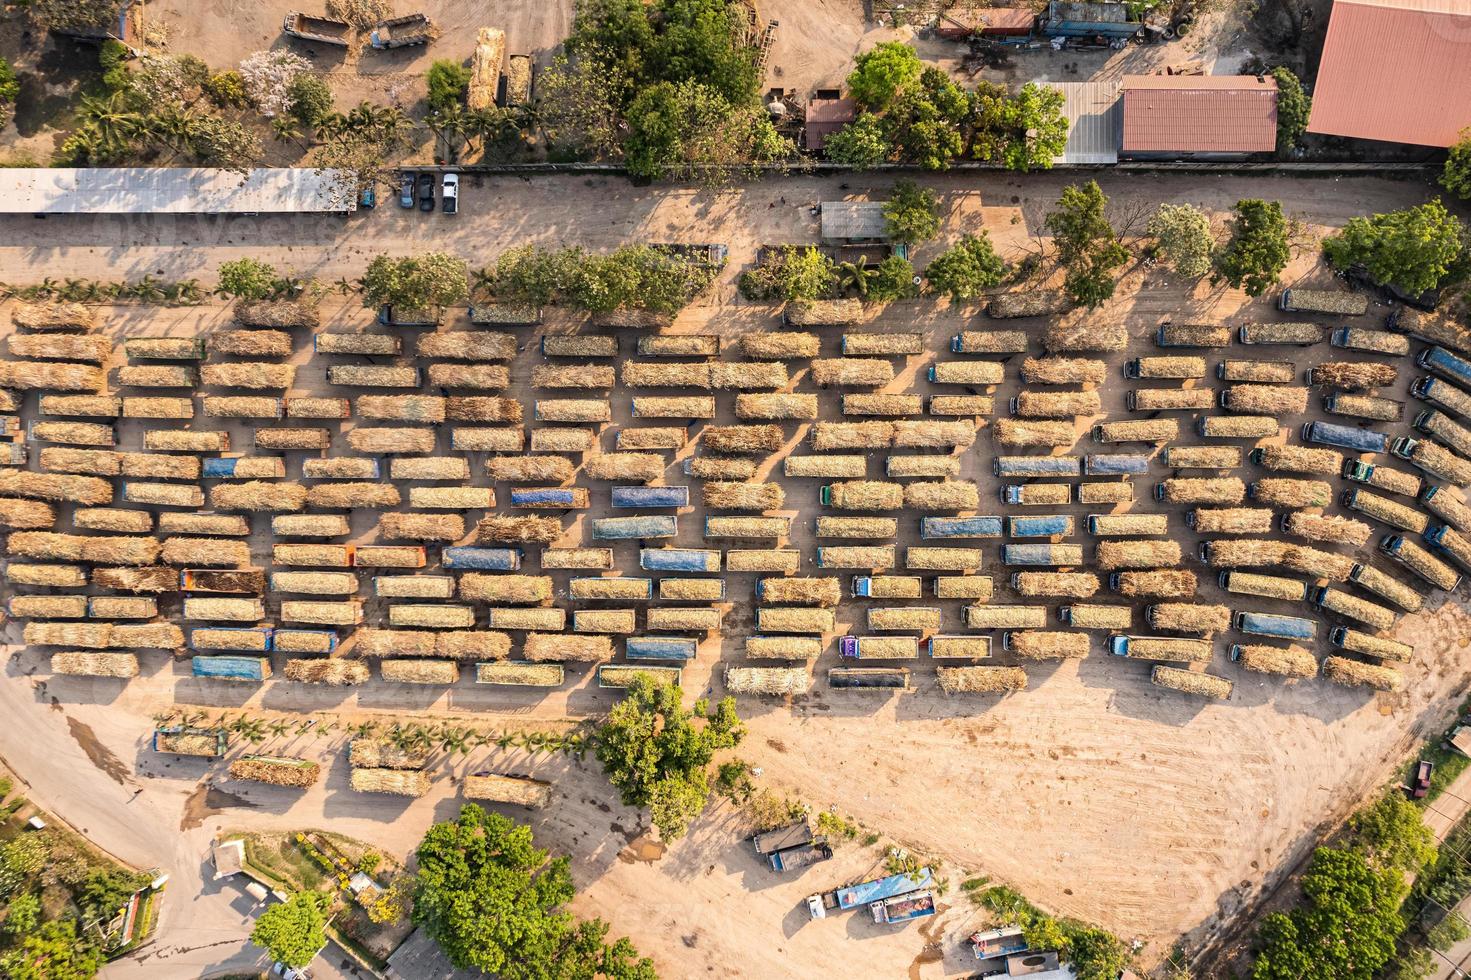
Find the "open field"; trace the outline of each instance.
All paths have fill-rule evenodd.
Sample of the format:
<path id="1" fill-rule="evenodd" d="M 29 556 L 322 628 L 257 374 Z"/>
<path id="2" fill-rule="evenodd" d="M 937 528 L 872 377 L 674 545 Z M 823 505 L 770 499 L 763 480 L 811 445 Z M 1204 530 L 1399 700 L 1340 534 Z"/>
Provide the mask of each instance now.
<path id="1" fill-rule="evenodd" d="M 634 812 L 606 803 L 609 793 L 592 760 L 494 758 L 494 763 L 556 782 L 554 805 L 533 817 L 541 844 L 574 854 L 581 909 L 605 916 L 671 975 L 737 971 L 741 974 L 965 975 L 967 964 L 956 942 L 980 921 L 956 890 L 962 868 L 1010 883 L 1044 906 L 1146 941 L 1145 960 L 1161 957 L 1179 934 L 1200 943 L 1386 774 L 1415 736 L 1437 730 L 1471 675 L 1463 650 L 1466 615 L 1456 601 L 1402 622 L 1398 635 L 1418 645 L 1405 694 L 1369 696 L 1315 680 L 1286 685 L 1257 679 L 1227 663 L 1220 639 L 1211 671 L 1236 681 L 1234 700 L 1208 706 L 1150 686 L 1146 665 L 1106 657 L 1097 640 L 1088 660 L 1030 667 L 1030 689 L 1005 699 L 943 696 L 927 660 L 915 665 L 917 691 L 899 696 L 830 691 L 822 683 L 790 704 L 741 699 L 750 733 L 739 754 L 765 771 L 761 783 L 845 813 L 923 853 L 942 857 L 952 878 L 947 911 L 926 927 L 885 932 L 860 919 L 807 923 L 801 897 L 868 871 L 877 853 L 854 845 L 790 882 L 761 870 L 739 839 L 744 829 L 731 811 L 717 808 L 661 856 Z M 815 240 L 814 201 L 884 191 L 886 179 L 801 177 L 715 193 L 641 188 L 598 178 L 468 181 L 458 218 L 384 208 L 345 220 L 0 220 L 6 280 L 213 276 L 220 262 L 248 254 L 327 281 L 358 275 L 373 253 L 447 249 L 483 265 L 511 243 L 576 243 L 605 248 L 627 240 L 726 241 L 733 259 L 715 290 L 679 317 L 672 332 L 736 335 L 778 326 L 771 309 L 738 301 L 732 281 L 760 244 Z M 257 688 L 196 681 L 163 653 L 145 654 L 143 674 L 128 683 L 49 677 L 44 652 L 13 648 L 0 700 L 21 721 L 0 737 L 0 753 L 34 784 L 36 799 L 65 814 L 144 788 L 137 805 L 162 828 L 165 857 L 216 826 L 270 829 L 322 824 L 403 855 L 430 822 L 453 813 L 455 775 L 481 766 L 480 754 L 444 767 L 430 796 L 409 803 L 351 793 L 336 740 L 269 740 L 261 750 L 318 757 L 331 764 L 326 779 L 303 795 L 230 783 L 220 767 L 156 756 L 144 747 L 150 715 L 184 705 L 357 719 L 367 714 L 472 716 L 486 725 L 542 725 L 599 715 L 613 700 L 579 667 L 564 688 L 543 695 L 479 689 L 466 677 L 448 690 L 382 683 L 326 693 L 277 679 Z M 1422 201 L 1425 186 L 1391 181 L 1113 175 L 1101 181 L 1121 217 L 1164 200 L 1190 200 L 1218 213 L 1242 196 L 1275 198 L 1317 234 L 1358 214 Z M 957 176 L 928 181 L 944 194 L 947 239 L 983 227 L 1010 258 L 1027 249 L 1068 174 L 1027 178 Z M 1139 267 L 1096 320 L 1127 326 L 1131 356 L 1153 352 L 1152 329 L 1161 321 L 1281 319 L 1260 302 Z M 943 393 L 922 378 L 957 329 L 1001 329 L 974 311 L 922 302 L 891 304 L 866 329 L 923 332 L 925 353 L 897 361 L 892 392 Z M 720 693 L 719 666 L 743 661 L 741 642 L 753 616 L 748 577 L 734 577 L 723 637 L 707 641 L 685 675 L 687 691 Z M 120 336 L 194 335 L 227 325 L 227 309 L 123 307 L 103 310 L 107 332 Z M 757 474 L 783 484 L 796 547 L 810 570 L 818 480 L 783 480 L 778 459 L 803 446 L 807 425 L 785 425 L 787 446 Z M 960 478 L 978 483 L 984 513 L 1003 513 L 989 461 L 998 451 L 985 430 L 961 459 Z M 1090 451 L 1086 422 L 1125 418 L 1119 354 L 1112 355 L 1099 419 L 1079 420 L 1077 453 Z M 1360 359 L 1321 345 L 1308 349 L 1231 347 L 1230 357 L 1292 358 L 1300 370 L 1325 360 Z M 507 393 L 529 407 L 539 331 L 525 332 Z M 298 344 L 293 396 L 326 394 L 325 363 Z M 367 328 L 370 313 L 335 295 L 324 301 L 325 330 Z M 568 544 L 607 511 L 606 483 L 593 482 L 593 508 L 568 521 Z M 1284 604 L 1223 599 L 1203 571 L 1202 601 L 1292 613 Z M 1310 252 L 1289 269 L 1288 282 L 1327 284 Z M 1168 472 L 1156 461 L 1132 511 L 1158 512 L 1147 491 Z M 996 392 L 999 417 L 1018 387 L 1015 358 Z M 148 867 L 157 838 L 131 840 L 126 859 Z M 268 558 L 268 520 L 255 517 L 252 559 Z M 1010 601 L 993 542 L 983 543 L 1001 601 Z M 370 540 L 376 514 L 354 512 L 352 541 Z M 119 448 L 141 448 L 142 422 L 119 425 Z M 862 606 L 849 600 L 837 609 L 839 631 L 861 622 Z M 1190 555 L 1196 541 L 1173 511 L 1170 532 Z M 701 546 L 692 513 L 675 544 Z M 902 515 L 900 549 L 914 542 L 914 511 Z M 584 330 L 579 321 L 551 316 L 546 332 Z M 627 420 L 628 390 L 613 393 L 614 419 Z M 636 547 L 615 545 L 620 567 L 631 574 Z M 960 603 L 945 602 L 946 630 L 958 632 Z M 247 427 L 213 423 L 249 447 Z M 824 330 L 823 356 L 835 355 L 838 330 Z M 676 454 L 663 482 L 692 484 L 679 472 Z M 1386 395 L 1403 399 L 1407 368 Z M 821 417 L 836 418 L 836 396 L 827 395 Z M 816 673 L 837 663 L 830 643 Z M 725 394 L 716 424 L 733 421 Z M 113 776 L 91 767 L 111 756 Z M 1081 520 L 1090 507 L 1057 508 Z M 69 764 L 44 773 L 47 756 Z M 616 423 L 599 434 L 610 450 Z"/>

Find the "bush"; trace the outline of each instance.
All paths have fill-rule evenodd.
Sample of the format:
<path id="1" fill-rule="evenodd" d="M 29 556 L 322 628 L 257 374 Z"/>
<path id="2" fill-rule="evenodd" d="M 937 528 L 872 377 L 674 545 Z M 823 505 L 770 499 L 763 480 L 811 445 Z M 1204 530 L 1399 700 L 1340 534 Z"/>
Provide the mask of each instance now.
<path id="1" fill-rule="evenodd" d="M 918 297 L 920 289 L 914 267 L 907 259 L 892 254 L 883 260 L 869 276 L 867 290 L 868 298 L 879 303 Z"/>
<path id="2" fill-rule="evenodd" d="M 1288 225 L 1279 203 L 1247 198 L 1236 203 L 1230 223 L 1230 236 L 1215 258 L 1216 273 L 1212 282 L 1223 281 L 1253 297 L 1260 296 L 1276 284 L 1291 255 L 1288 237 Z"/>
<path id="3" fill-rule="evenodd" d="M 220 108 L 240 108 L 249 104 L 244 80 L 238 71 L 228 70 L 213 75 L 203 84 L 203 92 Z"/>
<path id="4" fill-rule="evenodd" d="M 1457 142 L 1449 148 L 1448 156 L 1443 168 L 1440 183 L 1446 190 L 1463 200 L 1471 198 L 1471 130 L 1463 130 Z"/>
<path id="5" fill-rule="evenodd" d="M 1434 200 L 1422 205 L 1389 213 L 1351 219 L 1341 232 L 1323 241 L 1323 251 L 1329 262 L 1341 271 L 1362 267 L 1372 281 L 1381 286 L 1392 286 L 1414 296 L 1439 286 L 1461 257 L 1466 230 L 1460 219 L 1449 213 L 1440 200 Z"/>
<path id="6" fill-rule="evenodd" d="M 264 299 L 273 293 L 278 276 L 275 268 L 269 264 L 249 257 L 222 263 L 218 273 L 218 290 L 228 296 L 248 301 Z"/>
<path id="7" fill-rule="evenodd" d="M 885 204 L 883 210 L 888 236 L 895 241 L 912 245 L 932 238 L 938 231 L 940 223 L 938 198 L 933 191 L 908 180 L 899 180 L 895 184 L 891 198 Z"/>
<path id="8" fill-rule="evenodd" d="M 756 301 L 769 301 L 804 302 L 825 298 L 831 295 L 837 287 L 838 279 L 836 268 L 831 260 L 814 247 L 785 246 L 779 256 L 769 256 L 764 264 L 742 273 L 738 281 L 738 287 L 745 298 Z"/>
<path id="9" fill-rule="evenodd" d="M 363 277 L 364 304 L 371 308 L 389 305 L 416 310 L 448 305 L 465 299 L 468 294 L 467 271 L 464 261 L 442 252 L 428 252 L 398 258 L 381 255 L 372 260 Z"/>
<path id="10" fill-rule="evenodd" d="M 847 79 L 849 94 L 860 106 L 876 111 L 886 109 L 904 89 L 918 81 L 923 69 L 922 63 L 912 47 L 902 42 L 895 41 L 882 43 L 856 58 L 854 68 Z"/>
<path id="11" fill-rule="evenodd" d="M 984 229 L 978 235 L 966 234 L 953 246 L 935 258 L 924 271 L 932 291 L 949 296 L 952 303 L 957 305 L 979 298 L 985 290 L 997 286 L 1003 281 L 1006 271 L 1006 264 L 995 251 Z"/>
<path id="12" fill-rule="evenodd" d="M 1297 76 L 1286 67 L 1276 67 L 1270 74 L 1278 82 L 1277 118 L 1277 152 L 1284 155 L 1294 149 L 1307 127 L 1311 109 L 1311 100 L 1306 94 Z"/>
<path id="13" fill-rule="evenodd" d="M 892 150 L 891 144 L 883 122 L 879 117 L 867 112 L 858 114 L 855 120 L 824 140 L 822 151 L 827 161 L 852 167 L 859 170 L 869 169 L 882 163 L 890 157 Z"/>
<path id="14" fill-rule="evenodd" d="M 459 63 L 445 59 L 439 59 L 432 63 L 426 75 L 426 80 L 428 91 L 427 102 L 431 112 L 442 112 L 462 102 L 468 89 L 472 74 L 469 68 Z"/>
<path id="15" fill-rule="evenodd" d="M 291 115 L 307 126 L 316 127 L 333 109 L 333 94 L 329 85 L 319 76 L 309 73 L 302 73 L 293 78 L 288 88 Z"/>
<path id="16" fill-rule="evenodd" d="M 0 57 L 0 112 L 15 103 L 20 91 L 20 84 L 9 62 Z M 0 114 L 0 119 L 5 118 Z"/>

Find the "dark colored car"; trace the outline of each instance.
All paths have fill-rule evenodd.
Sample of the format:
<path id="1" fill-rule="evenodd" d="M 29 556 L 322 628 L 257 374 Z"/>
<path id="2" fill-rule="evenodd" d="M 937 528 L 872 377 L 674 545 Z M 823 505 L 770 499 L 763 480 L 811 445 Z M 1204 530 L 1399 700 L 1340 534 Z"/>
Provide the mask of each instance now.
<path id="1" fill-rule="evenodd" d="M 435 181 L 433 175 L 428 173 L 420 173 L 417 178 L 417 188 L 420 211 L 431 212 L 435 210 Z"/>
<path id="2" fill-rule="evenodd" d="M 411 209 L 415 206 L 415 173 L 411 171 L 401 173 L 399 203 L 402 208 Z"/>
<path id="3" fill-rule="evenodd" d="M 360 191 L 359 198 L 359 206 L 363 208 L 370 209 L 375 208 L 376 204 L 376 192 L 373 186 L 367 186 Z"/>
<path id="4" fill-rule="evenodd" d="M 1429 761 L 1420 761 L 1411 788 L 1411 796 L 1415 799 L 1422 799 L 1426 797 L 1431 784 L 1431 775 L 1435 765 Z"/>

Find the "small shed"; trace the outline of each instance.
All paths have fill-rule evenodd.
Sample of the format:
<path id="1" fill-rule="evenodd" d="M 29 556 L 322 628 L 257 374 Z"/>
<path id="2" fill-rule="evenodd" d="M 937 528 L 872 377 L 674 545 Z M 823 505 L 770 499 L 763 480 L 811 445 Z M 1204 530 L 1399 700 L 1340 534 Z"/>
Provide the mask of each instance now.
<path id="1" fill-rule="evenodd" d="M 883 212 L 884 206 L 883 202 L 853 201 L 828 201 L 821 204 L 821 226 L 820 237 L 824 242 L 847 243 L 879 242 L 888 241 L 887 222 Z"/>
<path id="2" fill-rule="evenodd" d="M 1278 89 L 1275 79 L 1269 76 L 1215 76 L 1141 75 L 1123 77 L 1123 134 L 1121 152 L 1127 156 L 1176 157 L 1237 157 L 1252 153 L 1272 152 L 1276 146 Z"/>
<path id="3" fill-rule="evenodd" d="M 216 840 L 212 845 L 211 855 L 215 870 L 214 878 L 217 880 L 241 872 L 244 864 L 244 840 L 236 839 L 225 841 Z"/>
<path id="4" fill-rule="evenodd" d="M 808 102 L 805 111 L 804 144 L 806 149 L 820 152 L 827 137 L 837 132 L 853 121 L 857 115 L 857 105 L 852 99 L 846 98 L 814 98 Z"/>

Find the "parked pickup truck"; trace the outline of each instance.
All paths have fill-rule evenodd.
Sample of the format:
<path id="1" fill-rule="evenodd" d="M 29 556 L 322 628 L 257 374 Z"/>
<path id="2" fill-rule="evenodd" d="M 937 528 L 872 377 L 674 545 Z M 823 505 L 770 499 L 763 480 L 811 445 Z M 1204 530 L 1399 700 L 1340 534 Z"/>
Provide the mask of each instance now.
<path id="1" fill-rule="evenodd" d="M 826 838 L 819 837 L 803 844 L 775 851 L 767 855 L 770 866 L 773 871 L 780 872 L 797 870 L 831 858 L 833 854 L 831 847 L 826 843 Z"/>
<path id="2" fill-rule="evenodd" d="M 892 924 L 905 922 L 937 914 L 934 897 L 930 890 L 912 892 L 875 902 L 869 906 L 874 922 Z"/>
<path id="3" fill-rule="evenodd" d="M 371 45 L 377 49 L 393 49 L 428 43 L 431 39 L 432 24 L 426 14 L 417 13 L 380 21 L 375 27 L 370 36 Z"/>
<path id="4" fill-rule="evenodd" d="M 282 31 L 289 36 L 313 42 L 348 47 L 352 37 L 352 27 L 348 22 L 324 17 L 319 17 L 293 11 L 285 15 Z"/>

